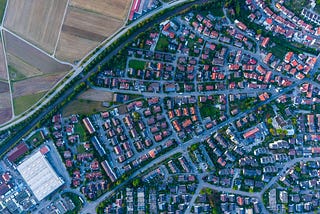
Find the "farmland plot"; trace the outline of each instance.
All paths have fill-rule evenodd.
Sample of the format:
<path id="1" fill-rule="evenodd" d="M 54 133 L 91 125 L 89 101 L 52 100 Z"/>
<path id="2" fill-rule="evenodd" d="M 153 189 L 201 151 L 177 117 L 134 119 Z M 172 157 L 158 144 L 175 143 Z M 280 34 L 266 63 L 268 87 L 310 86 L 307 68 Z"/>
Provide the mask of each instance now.
<path id="1" fill-rule="evenodd" d="M 101 42 L 113 34 L 122 27 L 125 22 L 131 4 L 131 0 L 94 0 L 90 1 L 82 0 L 71 0 L 68 9 L 63 25 L 56 53 L 57 58 L 71 62 L 79 60 L 85 56 L 88 52 L 94 48 Z"/>
<path id="2" fill-rule="evenodd" d="M 67 0 L 10 0 L 8 6 L 6 16 L 4 19 L 4 26 L 29 41 L 48 52 L 53 53 L 54 48 L 57 41 L 65 9 L 67 5 Z"/>

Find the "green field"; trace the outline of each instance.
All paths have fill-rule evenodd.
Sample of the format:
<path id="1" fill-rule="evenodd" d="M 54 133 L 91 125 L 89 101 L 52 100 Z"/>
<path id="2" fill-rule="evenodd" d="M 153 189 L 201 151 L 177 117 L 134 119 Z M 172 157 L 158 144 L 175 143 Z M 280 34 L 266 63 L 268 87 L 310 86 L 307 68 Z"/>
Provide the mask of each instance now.
<path id="1" fill-rule="evenodd" d="M 210 105 L 206 104 L 208 105 L 203 105 L 199 108 L 200 112 L 202 118 L 211 117 L 211 119 L 215 119 L 219 118 L 220 114 L 220 110 L 217 108 L 211 105 Z"/>
<path id="2" fill-rule="evenodd" d="M 75 134 L 79 134 L 80 140 L 82 142 L 84 142 L 88 140 L 88 138 L 86 134 L 86 132 L 83 126 L 82 127 L 82 123 L 80 120 L 76 125 L 75 123 L 74 130 Z"/>
<path id="3" fill-rule="evenodd" d="M 160 51 L 164 52 L 168 51 L 168 48 L 169 42 L 168 38 L 162 35 L 160 35 L 160 37 L 158 41 L 155 49 L 156 51 Z"/>
<path id="4" fill-rule="evenodd" d="M 86 150 L 83 145 L 84 144 L 81 144 L 77 145 L 77 153 L 81 154 L 86 152 Z"/>
<path id="5" fill-rule="evenodd" d="M 69 116 L 73 114 L 80 114 L 88 115 L 96 113 L 101 111 L 105 111 L 107 108 L 102 106 L 102 102 L 93 101 L 85 100 L 77 100 L 79 99 L 72 101 L 63 109 L 63 115 L 65 116 Z"/>
<path id="6" fill-rule="evenodd" d="M 146 62 L 145 61 L 135 60 L 130 60 L 129 63 L 129 67 L 134 69 L 137 70 L 141 70 L 145 69 L 146 65 Z"/>
<path id="7" fill-rule="evenodd" d="M 309 4 L 309 0 L 286 0 L 284 3 L 285 6 L 290 10 L 296 14 L 300 14 L 300 13 L 305 6 L 306 8 Z"/>
<path id="8" fill-rule="evenodd" d="M 29 109 L 30 107 L 43 97 L 46 92 L 40 92 L 40 93 L 29 95 L 22 96 L 14 98 L 13 101 L 15 115 L 18 115 Z"/>
<path id="9" fill-rule="evenodd" d="M 0 0 L 0 21 L 2 22 L 3 17 L 5 8 L 6 6 L 7 0 Z"/>

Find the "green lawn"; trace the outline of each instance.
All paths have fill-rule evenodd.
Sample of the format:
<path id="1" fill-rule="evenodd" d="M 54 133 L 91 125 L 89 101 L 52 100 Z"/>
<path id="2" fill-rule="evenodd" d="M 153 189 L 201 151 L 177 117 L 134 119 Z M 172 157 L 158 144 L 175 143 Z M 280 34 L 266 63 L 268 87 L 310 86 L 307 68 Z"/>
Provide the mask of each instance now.
<path id="1" fill-rule="evenodd" d="M 308 6 L 309 2 L 309 0 L 286 0 L 285 2 L 284 0 L 284 5 L 289 9 L 296 14 L 300 14 L 300 13 L 304 7 Z"/>
<path id="2" fill-rule="evenodd" d="M 246 98 L 242 100 L 236 100 L 236 101 L 231 103 L 231 104 L 233 107 L 237 107 L 242 111 L 247 110 L 253 108 L 256 103 L 256 98 L 255 98 L 250 97 Z"/>
<path id="3" fill-rule="evenodd" d="M 79 134 L 80 140 L 82 142 L 87 141 L 87 137 L 86 132 L 84 128 L 81 123 L 82 122 L 77 122 L 79 123 L 75 124 L 74 129 L 75 134 Z"/>
<path id="4" fill-rule="evenodd" d="M 7 0 L 0 0 L 0 21 L 2 21 L 4 13 L 4 12 L 6 5 Z"/>
<path id="5" fill-rule="evenodd" d="M 86 152 L 85 148 L 84 148 L 83 144 L 79 144 L 77 147 L 77 153 L 81 154 Z"/>
<path id="6" fill-rule="evenodd" d="M 204 104 L 199 108 L 200 112 L 202 118 L 205 118 L 209 116 L 213 119 L 219 118 L 220 114 L 220 110 L 219 109 L 215 107 L 210 104 Z"/>
<path id="7" fill-rule="evenodd" d="M 134 69 L 137 70 L 141 70 L 145 69 L 146 65 L 146 62 L 145 61 L 135 60 L 130 60 L 129 63 L 129 67 Z"/>
<path id="8" fill-rule="evenodd" d="M 22 96 L 14 98 L 13 101 L 15 115 L 18 115 L 22 113 L 27 110 L 33 105 L 41 98 L 43 97 L 46 92 L 40 92 L 40 93 L 29 95 Z"/>
<path id="9" fill-rule="evenodd" d="M 162 51 L 164 52 L 168 51 L 169 40 L 165 36 L 161 35 L 157 43 L 155 50 L 158 51 Z"/>
<path id="10" fill-rule="evenodd" d="M 274 56 L 275 55 L 277 58 L 282 59 L 283 59 L 287 52 L 287 50 L 281 47 L 276 45 L 277 46 L 272 46 L 274 47 L 270 48 L 270 50 Z"/>
<path id="11" fill-rule="evenodd" d="M 315 5 L 314 11 L 318 13 L 319 15 L 320 13 L 320 4 L 316 4 L 316 7 Z"/>

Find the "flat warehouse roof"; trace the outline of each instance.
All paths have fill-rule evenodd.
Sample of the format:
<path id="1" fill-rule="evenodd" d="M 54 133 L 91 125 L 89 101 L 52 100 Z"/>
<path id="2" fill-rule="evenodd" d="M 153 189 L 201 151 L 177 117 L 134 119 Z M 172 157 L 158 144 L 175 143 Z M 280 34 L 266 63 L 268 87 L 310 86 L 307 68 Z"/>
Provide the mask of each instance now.
<path id="1" fill-rule="evenodd" d="M 22 162 L 17 168 L 19 172 L 29 186 L 36 198 L 40 201 L 46 197 L 61 186 L 64 182 L 58 176 L 44 155 L 42 155 L 40 151 L 38 151 L 27 159 Z"/>

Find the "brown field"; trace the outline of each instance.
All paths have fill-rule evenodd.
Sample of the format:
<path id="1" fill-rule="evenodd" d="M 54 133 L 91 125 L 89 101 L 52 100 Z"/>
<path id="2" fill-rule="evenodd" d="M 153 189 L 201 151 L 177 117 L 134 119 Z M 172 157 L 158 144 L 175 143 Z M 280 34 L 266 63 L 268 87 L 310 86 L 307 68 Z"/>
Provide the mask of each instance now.
<path id="1" fill-rule="evenodd" d="M 50 89 L 67 73 L 57 73 L 59 74 L 54 74 L 46 76 L 39 76 L 15 82 L 13 82 L 13 89 L 12 93 L 14 98 L 17 97 L 22 96 L 39 93 Z"/>
<path id="2" fill-rule="evenodd" d="M 4 54 L 3 45 L 0 39 L 0 79 L 4 80 L 8 80 L 7 73 L 6 65 L 5 62 L 5 58 Z"/>
<path id="3" fill-rule="evenodd" d="M 95 101 L 105 102 L 103 101 L 109 102 L 113 101 L 113 93 L 109 92 L 100 91 L 98 90 L 90 89 L 86 91 L 79 96 L 79 99 Z"/>
<path id="4" fill-rule="evenodd" d="M 25 98 L 29 96 L 37 94 L 38 96 L 42 92 L 47 91 L 53 87 L 66 73 L 66 72 L 72 68 L 70 66 L 59 63 L 45 54 L 28 44 L 20 40 L 10 33 L 4 32 L 5 45 L 7 53 L 8 65 L 12 87 L 12 96 L 14 99 L 19 101 L 20 96 Z M 17 112 L 23 112 L 26 109 L 22 108 L 20 108 L 24 110 L 17 110 Z M 32 103 L 28 103 L 28 106 L 32 106 Z M 33 99 L 36 101 L 39 99 Z"/>
<path id="5" fill-rule="evenodd" d="M 9 68 L 10 78 L 11 81 L 16 81 L 27 78 L 40 75 L 43 74 L 41 71 L 29 64 L 23 61 L 17 57 L 13 55 L 8 53 L 7 55 L 7 59 Z"/>
<path id="6" fill-rule="evenodd" d="M 71 32 L 64 30 L 65 26 L 69 26 L 79 30 L 78 36 L 82 38 L 86 38 L 88 33 L 89 40 L 92 34 L 95 34 L 101 36 L 97 38 L 97 41 L 102 41 L 105 37 L 105 35 L 109 35 L 116 30 L 122 25 L 122 20 L 117 19 L 112 17 L 107 17 L 100 14 L 95 13 L 88 11 L 72 7 L 69 7 L 66 18 L 63 25 L 63 32 L 71 33 L 74 29 L 71 29 Z M 94 38 L 90 40 L 94 40 Z"/>
<path id="7" fill-rule="evenodd" d="M 49 57 L 40 51 L 28 44 L 17 38 L 13 35 L 11 33 L 5 32 L 3 33 L 5 41 L 6 52 L 13 55 L 17 57 L 24 62 L 32 66 L 40 71 L 45 74 L 60 72 L 63 72 L 71 69 L 71 67 L 70 66 L 59 63 L 52 58 Z"/>
<path id="8" fill-rule="evenodd" d="M 73 114 L 81 114 L 88 115 L 99 112 L 108 110 L 107 109 L 107 108 L 102 106 L 102 102 L 85 100 L 73 100 L 75 101 L 71 101 L 66 107 L 64 107 L 62 112 L 63 116 L 69 116 Z"/>
<path id="9" fill-rule="evenodd" d="M 10 92 L 8 91 L 6 92 L 0 93 L 1 102 L 0 103 L 0 124 L 2 124 L 10 120 L 12 116 L 12 110 L 11 101 Z"/>
<path id="10" fill-rule="evenodd" d="M 0 81 L 0 93 L 10 92 L 9 91 L 9 84 L 6 82 L 4 82 Z M 1 101 L 1 96 L 0 99 Z"/>
<path id="11" fill-rule="evenodd" d="M 89 0 L 91 1 L 85 0 L 71 0 L 69 4 L 69 5 L 91 11 L 97 13 L 104 14 L 102 15 L 113 17 L 118 19 L 123 20 L 125 19 L 130 8 L 131 2 L 131 0 Z"/>
<path id="12" fill-rule="evenodd" d="M 56 53 L 57 58 L 71 62 L 73 62 L 82 58 L 91 50 L 97 46 L 102 41 L 117 31 L 125 22 L 131 4 L 131 0 L 93 0 L 89 1 L 85 0 L 71 0 L 68 9 L 63 25 Z"/>
<path id="13" fill-rule="evenodd" d="M 10 0 L 4 22 L 4 26 L 31 42 L 49 52 L 52 53 L 54 49 L 57 40 L 65 9 L 68 0 Z"/>
<path id="14" fill-rule="evenodd" d="M 98 42 L 85 39 L 81 38 L 65 33 L 61 32 L 59 43 L 59 44 L 56 51 L 56 57 L 60 59 L 66 60 L 70 62 L 81 59 L 87 53 L 93 48 L 97 46 L 99 44 Z"/>

